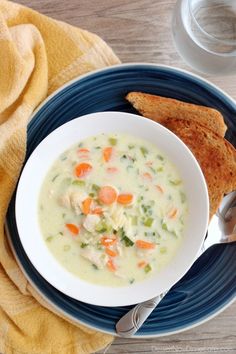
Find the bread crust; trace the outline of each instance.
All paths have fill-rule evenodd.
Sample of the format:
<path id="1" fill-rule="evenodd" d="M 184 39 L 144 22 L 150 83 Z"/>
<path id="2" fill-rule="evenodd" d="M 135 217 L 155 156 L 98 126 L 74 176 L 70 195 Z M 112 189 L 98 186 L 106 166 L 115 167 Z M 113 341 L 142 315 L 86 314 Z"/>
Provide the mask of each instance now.
<path id="1" fill-rule="evenodd" d="M 196 121 L 202 125 L 210 129 L 219 135 L 223 137 L 225 134 L 227 127 L 224 122 L 223 116 L 220 112 L 215 109 L 199 105 L 183 102 L 175 99 L 158 96 L 144 93 L 140 92 L 129 92 L 126 98 L 134 107 L 134 108 L 144 116 L 162 124 L 168 118 L 178 118 Z"/>

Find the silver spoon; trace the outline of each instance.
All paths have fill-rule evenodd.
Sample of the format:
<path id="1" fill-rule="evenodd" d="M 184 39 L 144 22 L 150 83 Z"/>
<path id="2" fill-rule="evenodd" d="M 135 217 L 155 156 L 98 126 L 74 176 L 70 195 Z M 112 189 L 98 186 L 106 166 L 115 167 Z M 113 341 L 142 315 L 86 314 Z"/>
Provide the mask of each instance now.
<path id="1" fill-rule="evenodd" d="M 204 242 L 201 252 L 199 256 L 204 252 L 210 247 L 217 244 L 224 243 L 229 243 L 236 242 L 236 190 L 225 197 L 224 198 L 216 215 L 212 219 L 208 229 L 208 235 Z M 116 331 L 119 336 L 126 337 L 130 337 L 134 335 L 142 325 L 156 307 L 161 301 L 168 292 L 167 291 L 151 299 L 136 305 L 136 306 L 129 311 L 117 322 L 116 327 Z"/>

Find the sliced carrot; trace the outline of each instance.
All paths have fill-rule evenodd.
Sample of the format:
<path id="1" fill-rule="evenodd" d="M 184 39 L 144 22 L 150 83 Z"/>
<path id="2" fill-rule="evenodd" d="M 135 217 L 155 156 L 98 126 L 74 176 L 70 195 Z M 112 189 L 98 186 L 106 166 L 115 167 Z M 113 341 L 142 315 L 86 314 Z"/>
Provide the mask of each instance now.
<path id="1" fill-rule="evenodd" d="M 143 174 L 143 177 L 148 180 L 151 181 L 152 181 L 152 177 L 150 173 L 147 172 Z"/>
<path id="2" fill-rule="evenodd" d="M 101 241 L 101 243 L 103 246 L 108 247 L 114 245 L 117 241 L 117 239 L 116 238 L 106 237 L 108 236 L 103 236 L 100 241 Z"/>
<path id="3" fill-rule="evenodd" d="M 105 253 L 112 257 L 116 257 L 117 256 L 117 252 L 112 250 L 108 248 L 106 248 L 105 251 Z"/>
<path id="4" fill-rule="evenodd" d="M 108 173 L 115 173 L 119 170 L 115 167 L 108 167 L 107 170 Z"/>
<path id="5" fill-rule="evenodd" d="M 143 261 L 138 262 L 138 267 L 141 268 L 146 267 L 144 266 L 148 263 L 147 262 L 143 260 Z"/>
<path id="6" fill-rule="evenodd" d="M 77 177 L 83 177 L 87 175 L 92 169 L 92 166 L 90 164 L 86 163 L 81 163 L 77 165 L 76 165 L 75 169 L 75 173 Z"/>
<path id="7" fill-rule="evenodd" d="M 155 186 L 159 192 L 163 194 L 164 192 L 163 188 L 159 185 L 155 185 Z"/>
<path id="8" fill-rule="evenodd" d="M 89 149 L 85 148 L 80 148 L 78 151 L 79 154 L 84 153 L 85 153 L 85 154 L 90 152 Z"/>
<path id="9" fill-rule="evenodd" d="M 168 218 L 171 218 L 172 219 L 176 217 L 177 216 L 177 212 L 178 212 L 177 208 L 172 208 L 168 214 L 167 213 Z"/>
<path id="10" fill-rule="evenodd" d="M 113 262 L 112 259 L 109 259 L 107 262 L 107 266 L 109 270 L 113 272 L 117 270 L 117 268 Z"/>
<path id="11" fill-rule="evenodd" d="M 66 224 L 67 229 L 74 235 L 78 235 L 80 230 L 79 227 L 78 227 L 74 224 Z"/>
<path id="12" fill-rule="evenodd" d="M 92 212 L 89 213 L 93 214 L 102 215 L 103 213 L 103 212 L 102 208 L 96 207 L 98 208 L 96 208 L 90 211 Z"/>
<path id="13" fill-rule="evenodd" d="M 141 240 L 137 240 L 135 243 L 136 247 L 143 249 L 153 249 L 157 246 L 153 243 Z"/>
<path id="14" fill-rule="evenodd" d="M 90 213 L 90 209 L 92 201 L 92 198 L 89 197 L 85 199 L 82 203 L 82 210 L 83 214 L 88 215 Z"/>
<path id="15" fill-rule="evenodd" d="M 107 162 L 111 159 L 112 151 L 113 153 L 113 148 L 111 147 L 107 147 L 103 149 L 103 157 L 106 163 Z"/>
<path id="16" fill-rule="evenodd" d="M 109 205 L 115 202 L 117 198 L 117 193 L 115 189 L 113 187 L 109 186 L 103 186 L 105 187 L 101 187 L 98 193 L 98 198 L 100 202 L 104 204 Z"/>
<path id="17" fill-rule="evenodd" d="M 133 195 L 131 194 L 121 194 L 119 195 L 118 196 L 117 201 L 118 203 L 123 205 L 130 204 L 133 200 Z"/>

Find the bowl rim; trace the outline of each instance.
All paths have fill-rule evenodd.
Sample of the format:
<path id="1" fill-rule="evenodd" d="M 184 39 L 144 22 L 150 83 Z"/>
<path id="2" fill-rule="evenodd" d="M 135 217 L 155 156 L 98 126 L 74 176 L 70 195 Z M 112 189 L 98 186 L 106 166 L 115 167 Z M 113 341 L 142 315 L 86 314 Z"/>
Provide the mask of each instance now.
<path id="1" fill-rule="evenodd" d="M 62 130 L 67 125 L 69 127 L 75 123 L 83 124 L 83 119 L 88 119 L 88 116 L 109 115 L 110 113 L 114 113 L 120 116 L 134 117 L 145 124 L 149 125 L 151 127 L 155 126 L 157 130 L 159 129 L 169 135 L 170 139 L 174 139 L 179 145 L 183 147 L 186 153 L 193 162 L 200 176 L 199 182 L 204 190 L 204 195 L 201 197 L 205 204 L 205 210 L 209 211 L 209 202 L 206 182 L 200 167 L 196 159 L 187 146 L 173 133 L 161 125 L 146 118 L 125 112 L 116 112 L 103 112 L 93 113 L 76 118 L 60 126 L 51 132 L 48 136 L 43 139 L 32 153 L 26 163 L 23 170 L 17 187 L 16 196 L 16 206 L 15 210 L 16 218 L 16 222 L 21 242 L 24 249 L 32 264 L 43 277 L 53 286 L 67 295 L 72 297 L 80 301 L 86 302 L 90 304 L 104 306 L 122 306 L 131 305 L 140 301 L 144 301 L 158 294 L 152 291 L 151 295 L 141 294 L 139 298 L 128 302 L 123 300 L 112 299 L 109 303 L 107 299 L 101 301 L 101 299 L 88 300 L 86 295 L 82 297 L 80 293 L 78 298 L 73 292 L 65 290 L 65 288 L 60 286 L 60 284 L 54 282 L 47 274 L 45 275 L 32 257 L 29 250 L 25 249 L 24 239 L 21 238 L 23 233 L 21 221 L 19 219 L 19 211 L 22 207 L 21 205 L 23 199 L 19 197 L 21 190 L 21 186 L 24 181 L 24 172 L 42 146 L 50 140 L 51 136 L 56 134 Z M 188 270 L 192 265 L 199 251 L 205 236 L 208 224 L 208 218 L 209 212 L 201 216 L 205 217 L 204 224 L 204 230 L 201 236 L 201 241 L 194 253 L 194 257 L 179 274 L 169 286 L 163 289 L 163 291 L 167 290 L 169 287 L 174 285 Z M 87 286 L 91 287 L 91 283 L 87 283 Z M 125 287 L 115 289 L 125 289 Z M 63 151 L 67 148 L 64 146 Z M 90 135 L 94 135 L 93 131 Z M 52 253 L 50 257 L 53 257 Z M 105 289 L 109 289 L 106 286 Z"/>

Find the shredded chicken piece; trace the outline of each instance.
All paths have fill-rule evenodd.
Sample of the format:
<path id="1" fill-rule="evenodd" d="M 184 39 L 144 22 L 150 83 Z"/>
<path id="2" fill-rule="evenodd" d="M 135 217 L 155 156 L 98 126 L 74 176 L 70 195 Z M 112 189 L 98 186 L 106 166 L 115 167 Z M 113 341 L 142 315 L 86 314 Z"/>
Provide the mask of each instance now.
<path id="1" fill-rule="evenodd" d="M 68 209 L 71 207 L 69 194 L 67 194 L 69 193 L 65 194 L 61 196 L 60 196 L 58 201 L 60 206 L 64 207 Z"/>
<path id="2" fill-rule="evenodd" d="M 80 192 L 68 192 L 63 195 L 59 198 L 59 204 L 64 207 L 68 209 L 73 209 L 78 216 L 81 212 L 81 209 L 83 200 L 87 198 L 87 194 L 82 191 Z"/>
<path id="3" fill-rule="evenodd" d="M 111 209 L 104 213 L 104 215 L 108 222 L 112 227 L 113 229 L 117 230 L 125 225 L 127 219 L 125 215 L 124 214 L 124 210 L 122 207 L 118 206 L 114 207 L 111 208 Z"/>
<path id="4" fill-rule="evenodd" d="M 85 219 L 83 223 L 84 228 L 88 231 L 92 233 L 97 231 L 95 229 L 96 227 L 96 226 L 99 222 L 100 221 L 100 217 L 98 215 L 94 214 L 88 214 Z"/>
<path id="5" fill-rule="evenodd" d="M 88 196 L 83 192 L 74 192 L 70 194 L 70 201 L 72 209 L 74 210 L 77 215 L 79 215 L 81 212 L 82 201 Z"/>
<path id="6" fill-rule="evenodd" d="M 89 249 L 84 249 L 81 251 L 81 255 L 88 260 L 93 264 L 94 264 L 100 269 L 102 269 L 104 266 L 104 259 L 100 256 L 103 256 L 96 251 L 88 248 Z"/>

